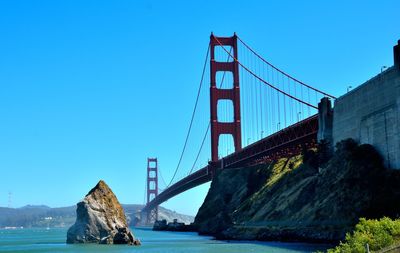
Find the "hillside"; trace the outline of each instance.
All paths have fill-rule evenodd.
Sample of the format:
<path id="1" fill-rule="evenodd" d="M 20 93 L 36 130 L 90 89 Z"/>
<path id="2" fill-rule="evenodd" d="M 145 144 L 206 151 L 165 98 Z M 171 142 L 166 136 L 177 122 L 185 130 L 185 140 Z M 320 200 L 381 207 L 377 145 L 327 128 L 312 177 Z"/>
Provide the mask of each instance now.
<path id="1" fill-rule="evenodd" d="M 76 216 L 76 206 L 63 207 L 57 208 L 51 208 L 47 206 L 33 206 L 30 205 L 19 208 L 8 208 L 0 207 L 0 228 L 7 227 L 70 227 L 75 222 Z M 191 216 L 180 214 L 165 208 L 159 206 L 159 218 L 171 221 L 174 219 L 187 223 L 193 222 L 193 217 Z M 122 204 L 123 207 L 127 216 L 128 220 L 130 226 L 135 226 L 139 218 L 140 218 L 138 213 L 143 207 L 143 205 L 127 204 Z"/>
<path id="2" fill-rule="evenodd" d="M 374 218 L 379 218 L 383 216 L 396 217 L 400 214 L 400 171 L 385 169 L 382 164 L 382 159 L 371 145 L 357 145 L 354 141 L 348 140 L 338 144 L 336 152 L 328 162 L 322 162 L 321 155 L 309 151 L 305 155 L 280 160 L 275 163 L 238 169 L 228 169 L 219 172 L 213 181 L 207 196 L 195 219 L 195 223 L 200 233 L 227 239 L 274 240 L 328 242 L 336 242 L 344 238 L 346 232 L 350 231 L 358 221 L 359 217 Z"/>

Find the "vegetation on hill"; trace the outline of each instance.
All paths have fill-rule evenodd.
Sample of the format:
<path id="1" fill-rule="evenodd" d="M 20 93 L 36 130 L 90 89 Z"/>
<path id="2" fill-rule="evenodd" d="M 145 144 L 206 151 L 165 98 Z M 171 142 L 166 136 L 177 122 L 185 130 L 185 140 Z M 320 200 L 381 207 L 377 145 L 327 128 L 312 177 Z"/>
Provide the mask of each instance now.
<path id="1" fill-rule="evenodd" d="M 340 245 L 334 248 L 327 251 L 329 253 L 362 253 L 366 252 L 366 245 L 368 244 L 370 250 L 375 251 L 380 250 L 400 242 L 400 219 L 393 220 L 389 218 L 385 217 L 378 220 L 376 219 L 372 219 L 368 220 L 364 218 L 361 218 L 359 223 L 355 227 L 354 232 L 346 234 L 345 242 L 341 242 Z"/>

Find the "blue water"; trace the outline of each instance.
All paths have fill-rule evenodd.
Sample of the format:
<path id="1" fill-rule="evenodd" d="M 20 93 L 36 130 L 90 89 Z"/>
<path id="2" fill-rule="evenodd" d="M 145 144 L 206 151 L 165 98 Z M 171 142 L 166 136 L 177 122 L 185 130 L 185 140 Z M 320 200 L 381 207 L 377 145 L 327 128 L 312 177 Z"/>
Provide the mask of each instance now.
<path id="1" fill-rule="evenodd" d="M 147 252 L 156 253 L 160 252 L 167 253 L 194 253 L 198 252 L 215 253 L 226 253 L 266 252 L 282 253 L 291 252 L 312 252 L 325 249 L 325 246 L 293 243 L 266 243 L 244 242 L 230 242 L 213 240 L 211 237 L 199 236 L 195 233 L 169 232 L 157 232 L 146 229 L 134 228 L 133 231 L 136 237 L 141 240 L 142 246 L 137 247 L 124 245 L 98 245 L 94 244 L 76 245 L 70 245 L 65 243 L 67 229 L 28 229 L 6 230 L 0 230 L 0 252 L 49 252 L 53 253 L 62 252 L 108 252 L 112 253 L 139 252 Z"/>

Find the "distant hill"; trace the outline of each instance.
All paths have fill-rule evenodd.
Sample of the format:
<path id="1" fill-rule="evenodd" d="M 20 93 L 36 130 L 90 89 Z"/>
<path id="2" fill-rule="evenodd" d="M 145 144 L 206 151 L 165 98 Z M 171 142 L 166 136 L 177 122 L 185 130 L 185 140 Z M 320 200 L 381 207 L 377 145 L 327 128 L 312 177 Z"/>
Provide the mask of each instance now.
<path id="1" fill-rule="evenodd" d="M 76 216 L 76 206 L 53 208 L 43 205 L 29 205 L 19 208 L 10 208 L 0 207 L 0 228 L 9 227 L 23 227 L 27 228 L 34 227 L 69 227 L 75 222 Z M 177 213 L 171 210 L 159 206 L 159 219 L 165 219 L 169 221 L 176 219 L 181 222 L 190 223 L 194 221 L 194 217 Z M 128 218 L 128 221 L 131 226 L 135 226 L 140 220 L 139 213 L 143 206 L 144 205 L 128 204 L 122 204 L 123 207 Z"/>

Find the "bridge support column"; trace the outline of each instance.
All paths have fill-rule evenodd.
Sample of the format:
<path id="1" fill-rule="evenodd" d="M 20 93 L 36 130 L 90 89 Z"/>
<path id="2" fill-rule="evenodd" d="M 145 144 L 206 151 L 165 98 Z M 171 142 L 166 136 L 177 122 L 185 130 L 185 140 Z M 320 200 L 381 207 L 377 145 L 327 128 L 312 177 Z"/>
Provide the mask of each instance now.
<path id="1" fill-rule="evenodd" d="M 148 158 L 147 163 L 147 203 L 146 205 L 158 195 L 158 163 L 157 158 Z M 151 210 L 148 210 L 145 214 L 145 221 L 146 225 L 153 224 L 157 219 L 158 221 L 158 206 Z"/>
<path id="2" fill-rule="evenodd" d="M 211 33 L 210 40 L 210 94 L 211 138 L 211 158 L 212 162 L 216 162 L 218 159 L 218 152 L 219 136 L 222 134 L 228 134 L 232 135 L 234 143 L 235 152 L 240 150 L 242 148 L 241 139 L 241 124 L 240 101 L 239 70 L 239 66 L 236 60 L 238 58 L 237 41 L 236 33 L 233 37 L 216 37 Z M 223 99 L 231 100 L 233 104 L 233 113 L 234 117 L 233 122 L 218 122 L 218 101 Z M 216 80 L 217 71 L 228 72 L 232 72 L 233 76 L 233 88 L 229 89 L 221 89 L 217 87 Z M 217 62 L 215 59 L 215 47 L 220 46 L 230 46 L 232 50 L 232 53 L 235 59 L 230 59 L 233 61 L 223 62 Z"/>
<path id="3" fill-rule="evenodd" d="M 318 105 L 318 131 L 317 138 L 318 142 L 322 142 L 323 141 L 327 143 L 329 147 L 333 148 L 332 138 L 333 124 L 333 111 L 330 99 L 328 97 L 323 97 Z"/>

